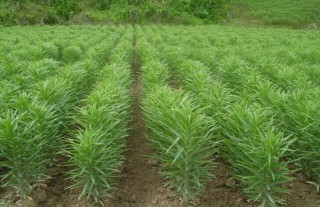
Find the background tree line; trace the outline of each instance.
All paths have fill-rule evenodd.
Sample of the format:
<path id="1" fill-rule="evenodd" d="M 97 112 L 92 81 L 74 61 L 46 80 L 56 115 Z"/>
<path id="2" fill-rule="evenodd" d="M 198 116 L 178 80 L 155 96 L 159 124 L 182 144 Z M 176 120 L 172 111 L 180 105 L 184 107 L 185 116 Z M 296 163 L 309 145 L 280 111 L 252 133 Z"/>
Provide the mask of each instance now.
<path id="1" fill-rule="evenodd" d="M 208 22 L 218 21 L 226 16 L 227 6 L 227 0 L 0 0 L 1 4 L 0 9 L 0 21 L 8 20 L 15 17 L 15 12 L 27 11 L 24 16 L 29 17 L 36 14 L 37 11 L 41 11 L 43 17 L 44 15 L 46 23 L 55 23 L 55 18 L 64 20 L 68 20 L 73 16 L 82 12 L 86 12 L 103 15 L 105 11 L 116 20 L 130 22 L 136 22 L 153 21 L 153 20 L 170 22 L 171 18 L 176 19 L 183 18 L 191 19 L 195 18 Z M 28 13 L 28 11 L 35 12 L 34 14 Z M 90 16 L 94 18 L 95 14 Z"/>

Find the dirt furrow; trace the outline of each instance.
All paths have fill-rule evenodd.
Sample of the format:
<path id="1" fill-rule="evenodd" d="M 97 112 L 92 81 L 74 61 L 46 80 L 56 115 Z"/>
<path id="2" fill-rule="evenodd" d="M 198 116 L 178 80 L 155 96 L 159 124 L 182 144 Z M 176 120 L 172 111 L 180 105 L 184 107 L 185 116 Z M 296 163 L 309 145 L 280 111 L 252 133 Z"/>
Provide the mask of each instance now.
<path id="1" fill-rule="evenodd" d="M 136 51 L 135 53 L 136 38 L 134 37 L 133 45 L 134 49 L 133 51 L 132 66 L 134 81 L 131 92 L 132 94 L 132 102 L 133 106 L 132 111 L 132 115 L 131 128 L 127 142 L 127 150 L 125 154 L 126 159 L 122 168 L 121 177 L 118 184 L 118 189 L 116 190 L 112 199 L 106 203 L 106 206 L 119 207 L 133 206 L 146 207 L 152 206 L 171 207 L 178 206 L 179 203 L 170 190 L 164 187 L 164 181 L 159 173 L 159 163 L 148 156 L 152 154 L 152 150 L 146 137 L 145 136 L 145 128 L 141 106 L 142 90 L 140 80 L 140 66 Z"/>

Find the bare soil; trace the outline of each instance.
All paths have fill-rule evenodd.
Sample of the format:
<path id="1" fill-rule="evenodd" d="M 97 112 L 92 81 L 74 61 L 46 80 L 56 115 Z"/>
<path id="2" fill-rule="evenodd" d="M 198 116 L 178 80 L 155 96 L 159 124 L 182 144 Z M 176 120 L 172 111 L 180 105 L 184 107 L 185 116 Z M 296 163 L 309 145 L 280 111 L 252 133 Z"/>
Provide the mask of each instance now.
<path id="1" fill-rule="evenodd" d="M 247 203 L 244 196 L 242 194 L 241 190 L 238 186 L 236 180 L 229 176 L 227 170 L 227 165 L 220 161 L 216 165 L 213 173 L 216 178 L 210 182 L 207 186 L 204 195 L 200 199 L 200 205 L 204 206 L 217 207 L 253 207 L 257 205 Z"/>
<path id="2" fill-rule="evenodd" d="M 288 188 L 291 190 L 291 194 L 287 195 L 286 200 L 287 206 L 290 207 L 319 207 L 320 205 L 320 194 L 316 192 L 316 187 L 306 182 L 306 177 L 300 173 L 299 173 L 295 175 L 296 179 L 292 182 L 288 184 Z"/>
<path id="3" fill-rule="evenodd" d="M 138 122 L 139 130 L 133 129 L 128 141 L 128 145 L 129 149 L 126 153 L 127 159 L 124 164 L 119 183 L 118 188 L 114 193 L 113 197 L 104 202 L 104 206 L 111 207 L 179 207 L 179 201 L 172 191 L 164 186 L 164 181 L 159 174 L 159 163 L 147 157 L 152 151 L 148 145 L 148 142 L 143 135 L 143 122 Z M 55 178 L 32 193 L 30 197 L 22 200 L 15 198 L 9 198 L 15 202 L 11 205 L 0 202 L 0 206 L 21 207 L 95 207 L 99 205 L 90 204 L 83 199 L 79 201 L 78 199 L 79 191 L 71 190 L 65 190 L 69 183 L 63 179 L 62 174 L 58 173 Z M 237 182 L 227 174 L 227 165 L 219 161 L 214 170 L 215 179 L 208 183 L 207 187 L 203 195 L 199 198 L 195 200 L 195 204 L 187 206 L 190 207 L 198 206 L 209 207 L 257 207 L 257 204 L 251 204 L 247 203 Z M 296 179 L 286 186 L 292 190 L 291 194 L 287 195 L 285 199 L 288 207 L 320 207 L 320 196 L 316 191 L 315 187 L 306 183 L 305 177 L 300 174 L 295 174 Z M 7 194 L 3 191 L 0 198 L 5 198 Z"/>
<path id="4" fill-rule="evenodd" d="M 159 206 L 168 207 L 179 206 L 179 201 L 174 196 L 172 192 L 164 186 L 164 181 L 160 175 L 158 167 L 159 163 L 149 157 L 153 152 L 145 135 L 145 129 L 140 101 L 142 95 L 140 79 L 140 66 L 135 52 L 134 50 L 132 64 L 134 79 L 134 83 L 132 88 L 133 106 L 131 129 L 126 146 L 128 149 L 125 154 L 126 158 L 123 168 L 121 177 L 119 181 L 119 188 L 114 193 L 114 197 L 105 203 L 106 206 L 122 207 Z M 133 44 L 134 48 L 136 42 L 134 39 Z"/>
<path id="5" fill-rule="evenodd" d="M 200 205 L 208 207 L 256 207 L 259 205 L 252 203 L 248 203 L 245 198 L 237 181 L 233 179 L 230 175 L 228 175 L 227 165 L 220 160 L 217 164 L 214 170 L 215 179 L 208 183 L 207 188 L 204 194 L 200 199 Z M 320 207 L 320 194 L 316 192 L 316 188 L 306 182 L 307 178 L 300 173 L 294 175 L 295 178 L 292 182 L 288 183 L 286 187 L 291 190 L 291 193 L 287 195 L 283 198 L 286 202 L 288 207 Z"/>

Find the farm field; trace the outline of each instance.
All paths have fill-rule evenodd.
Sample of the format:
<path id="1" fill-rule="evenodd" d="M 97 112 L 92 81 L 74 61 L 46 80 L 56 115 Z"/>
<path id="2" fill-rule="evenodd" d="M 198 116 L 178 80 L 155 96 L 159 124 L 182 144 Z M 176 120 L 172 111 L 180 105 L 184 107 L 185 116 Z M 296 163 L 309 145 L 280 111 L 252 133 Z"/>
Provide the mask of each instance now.
<path id="1" fill-rule="evenodd" d="M 320 52 L 319 32 L 302 30 L 239 28 L 228 26 L 160 26 L 120 25 L 116 26 L 52 26 L 2 27 L 0 35 L 0 183 L 0 206 L 66 206 L 176 206 L 180 205 L 226 207 L 265 206 L 314 207 L 320 205 L 319 187 L 320 183 Z"/>

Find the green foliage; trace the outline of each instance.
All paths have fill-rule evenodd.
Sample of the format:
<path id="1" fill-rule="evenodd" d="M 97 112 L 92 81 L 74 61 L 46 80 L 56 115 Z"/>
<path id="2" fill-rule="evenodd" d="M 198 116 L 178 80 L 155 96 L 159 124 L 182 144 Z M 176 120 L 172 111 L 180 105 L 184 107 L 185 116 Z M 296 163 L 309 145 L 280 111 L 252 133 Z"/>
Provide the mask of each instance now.
<path id="1" fill-rule="evenodd" d="M 298 0 L 294 1 L 288 0 L 283 0 L 280 2 L 276 0 L 267 0 L 263 2 L 250 0 L 175 0 L 153 1 L 141 0 L 137 1 L 129 0 L 92 0 L 88 1 L 84 0 L 48 0 L 44 1 L 32 0 L 23 0 L 19 1 L 7 0 L 3 0 L 0 10 L 0 22 L 5 25 L 24 24 L 53 24 L 69 22 L 76 18 L 78 14 L 83 18 L 81 21 L 98 22 L 104 23 L 106 21 L 140 23 L 147 23 L 154 22 L 161 23 L 192 24 L 215 23 L 224 20 L 239 23 L 249 23 L 263 25 L 275 25 L 297 27 L 303 27 L 310 26 L 317 28 L 320 20 L 320 3 L 316 0 Z"/>
<path id="2" fill-rule="evenodd" d="M 16 21 L 21 24 L 35 24 L 39 23 L 52 24 L 69 21 L 78 14 L 84 15 L 90 18 L 91 21 L 107 21 L 140 23 L 151 22 L 167 22 L 188 24 L 193 23 L 206 22 L 211 23 L 223 19 L 226 15 L 226 8 L 227 2 L 224 0 L 205 0 L 197 1 L 193 0 L 165 1 L 141 1 L 123 0 L 119 1 L 109 0 L 78 1 L 74 0 L 64 0 L 42 1 L 33 0 L 16 2 L 9 0 L 5 0 L 6 2 L 0 10 L 0 21 L 6 24 L 15 24 Z"/>
<path id="3" fill-rule="evenodd" d="M 211 158 L 214 152 L 215 144 L 211 138 L 213 130 L 212 123 L 202 114 L 202 110 L 198 107 L 194 106 L 187 95 L 182 95 L 181 91 L 171 91 L 167 86 L 153 89 L 152 94 L 148 94 L 143 102 L 143 108 L 147 126 L 149 130 L 149 138 L 153 145 L 159 152 L 154 157 L 160 160 L 162 164 L 162 174 L 166 179 L 168 184 L 176 189 L 178 194 L 182 198 L 182 203 L 186 203 L 193 200 L 198 194 L 204 190 L 204 182 L 212 178 L 211 171 L 213 164 Z"/>
<path id="4" fill-rule="evenodd" d="M 59 119 L 53 109 L 40 103 L 35 103 L 31 105 L 28 105 L 28 97 L 22 97 L 16 105 L 17 105 L 23 113 L 18 114 L 15 110 L 8 111 L 4 117 L 0 119 L 0 137 L 1 151 L 0 156 L 3 158 L 11 158 L 1 161 L 0 166 L 9 169 L 1 176 L 4 183 L 3 186 L 11 186 L 15 188 L 18 195 L 27 196 L 33 188 L 48 178 L 48 172 L 47 165 L 52 162 L 52 153 L 57 145 L 59 125 Z"/>
<path id="5" fill-rule="evenodd" d="M 261 37 L 261 30 L 251 29 L 250 31 L 228 27 L 222 27 L 214 26 L 215 29 L 207 32 L 208 28 L 199 26 L 193 31 L 189 30 L 185 33 L 185 27 L 160 26 L 151 28 L 145 27 L 144 32 L 150 43 L 160 55 L 162 62 L 168 62 L 166 67 L 169 72 L 169 76 L 177 78 L 178 83 L 181 88 L 191 92 L 190 95 L 194 97 L 194 102 L 204 108 L 204 113 L 214 120 L 217 126 L 218 137 L 221 142 L 219 153 L 230 165 L 230 173 L 239 180 L 249 200 L 258 201 L 264 206 L 273 206 L 284 202 L 281 197 L 289 192 L 283 185 L 291 181 L 293 171 L 288 169 L 288 163 L 294 162 L 303 166 L 308 165 L 309 169 L 303 170 L 308 175 L 313 168 L 313 175 L 317 174 L 318 164 L 315 153 L 319 145 L 314 137 L 312 141 L 303 137 L 319 136 L 315 126 L 318 126 L 319 114 L 315 109 L 319 106 L 316 86 L 308 79 L 302 69 L 286 67 L 279 72 L 279 62 L 272 60 L 272 66 L 269 58 L 280 58 L 285 61 L 278 53 L 274 54 L 275 48 L 284 51 L 284 46 L 276 40 L 270 42 L 271 34 L 282 36 L 278 30 L 263 30 L 263 32 L 270 31 L 268 35 Z M 268 80 L 263 74 L 270 69 L 273 75 L 286 81 L 280 81 L 276 78 L 274 82 Z M 301 94 L 305 94 L 305 98 L 297 100 L 291 92 L 301 90 Z M 259 34 L 260 39 L 252 46 L 253 38 L 247 38 Z M 263 62 L 269 66 L 264 70 L 257 66 Z M 281 84 L 285 90 L 281 90 L 276 84 Z M 267 44 L 272 44 L 272 48 L 266 48 Z M 314 144 L 313 148 L 305 143 Z M 296 64 L 290 60 L 288 64 Z M 302 40 L 308 42 L 307 38 Z M 292 31 L 292 35 L 297 33 Z"/>
<path id="6" fill-rule="evenodd" d="M 2 187 L 12 187 L 19 196 L 26 197 L 36 187 L 49 178 L 55 163 L 54 159 L 61 149 L 66 128 L 71 124 L 70 119 L 81 99 L 90 90 L 90 86 L 97 77 L 97 68 L 101 67 L 106 63 L 109 49 L 119 36 L 117 32 L 121 33 L 121 29 L 114 33 L 107 33 L 101 28 L 94 29 L 87 35 L 79 36 L 78 32 L 81 32 L 81 27 L 69 27 L 67 33 L 62 32 L 66 29 L 62 27 L 33 27 L 31 31 L 24 27 L 24 37 L 21 41 L 15 38 L 11 39 L 11 31 L 22 31 L 21 27 L 7 29 L 0 43 L 1 45 L 9 43 L 13 50 L 9 51 L 0 61 L 1 85 L 5 84 L 0 91 L 1 102 L 0 119 L 0 151 L 1 183 Z M 68 45 L 64 45 L 60 48 L 54 44 L 54 40 L 63 40 L 67 34 L 75 38 L 67 43 L 77 48 L 82 48 L 81 51 L 86 50 L 91 46 L 91 51 L 80 53 L 84 60 L 74 59 L 67 66 L 58 61 L 65 48 L 73 48 Z M 98 46 L 92 43 L 98 43 L 104 37 L 106 42 Z M 75 56 L 70 51 L 69 60 Z M 90 38 L 93 33 L 98 35 Z M 92 61 L 96 58 L 99 62 Z"/>
<path id="7" fill-rule="evenodd" d="M 289 191 L 280 185 L 282 185 L 292 180 L 290 176 L 290 171 L 281 160 L 287 156 L 290 151 L 289 147 L 295 141 L 289 137 L 284 137 L 282 133 L 276 132 L 272 130 L 272 122 L 270 122 L 270 116 L 267 112 L 255 107 L 257 109 L 247 109 L 238 104 L 233 110 L 227 118 L 223 127 L 227 138 L 224 142 L 225 150 L 223 154 L 232 166 L 232 173 L 241 180 L 245 192 L 251 201 L 260 201 L 263 206 L 275 206 L 284 202 L 279 195 L 285 193 Z"/>
<path id="8" fill-rule="evenodd" d="M 82 55 L 82 51 L 80 47 L 74 46 L 70 46 L 65 48 L 64 48 L 61 53 L 61 59 L 66 63 L 73 63 L 80 59 Z"/>
<path id="9" fill-rule="evenodd" d="M 84 106 L 78 110 L 78 114 L 73 122 L 80 128 L 73 137 L 68 140 L 68 145 L 64 152 L 65 155 L 69 157 L 68 164 L 70 168 L 67 173 L 68 178 L 73 182 L 68 188 L 75 189 L 82 189 L 79 198 L 84 197 L 96 203 L 102 202 L 105 197 L 110 195 L 115 186 L 119 166 L 123 160 L 123 152 L 125 148 L 125 139 L 128 134 L 128 128 L 130 101 L 129 90 L 132 80 L 129 63 L 131 54 L 131 46 L 130 41 L 132 37 L 130 31 L 124 35 L 124 39 L 113 50 L 109 57 L 112 62 L 103 68 L 99 75 L 99 82 L 95 85 L 93 89 L 83 102 Z"/>
<path id="10" fill-rule="evenodd" d="M 85 196 L 89 199 L 93 199 L 94 202 L 99 202 L 101 199 L 110 194 L 110 192 L 114 187 L 114 180 L 117 167 L 121 164 L 123 159 L 122 154 L 124 147 L 124 139 L 127 135 L 127 126 L 129 102 L 130 101 L 128 91 L 130 84 L 130 76 L 128 76 L 128 65 L 115 64 L 105 68 L 102 77 L 103 82 L 97 85 L 93 91 L 86 100 L 85 107 L 80 110 L 80 115 L 77 122 L 82 129 L 74 138 L 70 139 L 70 148 L 64 152 L 70 157 L 69 164 L 73 169 L 68 173 L 68 177 L 74 182 L 69 188 L 81 188 L 82 190 L 80 197 Z"/>
<path id="11" fill-rule="evenodd" d="M 307 176 L 311 183 L 319 187 L 320 164 L 319 159 L 320 142 L 319 83 L 319 35 L 317 31 L 241 28 L 218 26 L 128 26 L 45 26 L 1 28 L 0 45 L 0 147 L 1 186 L 14 188 L 20 196 L 27 197 L 32 189 L 48 179 L 55 163 L 55 159 L 62 146 L 69 159 L 68 177 L 72 180 L 70 188 L 82 189 L 80 195 L 97 202 L 109 195 L 116 186 L 117 167 L 123 160 L 124 143 L 126 135 L 130 101 L 129 90 L 131 83 L 130 63 L 135 53 L 141 66 L 141 81 L 143 85 L 143 107 L 147 128 L 147 135 L 155 150 L 155 158 L 160 160 L 161 174 L 166 178 L 167 184 L 174 188 L 184 203 L 190 202 L 203 191 L 206 181 L 212 178 L 213 153 L 228 163 L 229 173 L 238 181 L 249 201 L 257 201 L 264 206 L 273 206 L 282 203 L 295 170 L 299 170 Z M 73 136 L 68 140 L 63 140 L 69 127 L 73 131 L 67 136 Z M 67 148 L 62 144 L 68 142 Z"/>
<path id="12" fill-rule="evenodd" d="M 234 6 L 234 10 L 233 12 L 237 18 L 246 19 L 250 24 L 250 21 L 255 22 L 260 22 L 260 24 L 275 25 L 285 25 L 295 27 L 307 26 L 309 24 L 315 23 L 319 23 L 320 19 L 319 12 L 320 14 L 320 5 L 319 1 L 315 0 L 297 0 L 293 1 L 289 0 L 283 0 L 279 1 L 275 0 L 258 1 L 250 0 L 233 0 L 231 1 Z"/>
<path id="13" fill-rule="evenodd" d="M 1 119 L 0 137 L 1 145 L 1 157 L 5 159 L 0 162 L 1 166 L 8 169 L 3 176 L 4 186 L 10 186 L 15 188 L 18 195 L 23 196 L 27 196 L 34 187 L 48 179 L 49 171 L 48 166 L 52 164 L 53 154 L 57 152 L 57 146 L 61 146 L 61 133 L 65 123 L 65 114 L 71 94 L 67 92 L 68 88 L 61 79 L 52 79 L 39 84 L 38 90 L 32 92 L 28 94 L 23 93 L 9 104 L 10 109 L 7 112 L 6 116 Z"/>
<path id="14" fill-rule="evenodd" d="M 142 80 L 144 84 L 144 90 L 147 92 L 152 91 L 152 90 L 157 88 L 162 85 L 166 85 L 170 78 L 166 65 L 161 62 L 162 61 L 158 61 L 154 60 L 156 61 L 151 61 L 146 63 L 143 67 L 144 72 L 145 71 L 148 70 L 148 73 L 143 73 L 142 76 Z"/>
<path id="15" fill-rule="evenodd" d="M 64 17 L 62 18 L 68 19 L 73 15 L 76 13 L 77 13 L 81 10 L 80 9 L 78 1 L 74 0 L 53 0 L 55 1 L 51 4 L 49 4 L 49 6 L 53 6 L 55 11 L 58 15 Z"/>
<path id="16" fill-rule="evenodd" d="M 146 124 L 148 128 L 148 137 L 154 148 L 158 151 L 153 156 L 161 162 L 162 174 L 167 181 L 168 185 L 174 188 L 182 203 L 192 202 L 192 200 L 204 190 L 204 186 L 207 181 L 212 178 L 211 172 L 213 165 L 212 157 L 215 152 L 217 143 L 212 138 L 215 128 L 215 124 L 204 114 L 204 110 L 195 104 L 194 100 L 189 95 L 177 90 L 173 90 L 167 86 L 170 79 L 169 70 L 168 66 L 161 61 L 162 58 L 159 52 L 146 41 L 146 37 L 142 34 L 140 28 L 137 31 L 138 40 L 137 51 L 140 56 L 142 63 L 142 71 L 141 80 L 143 84 L 144 99 L 142 103 Z"/>
<path id="17" fill-rule="evenodd" d="M 114 167 L 120 164 L 118 156 L 120 156 L 117 152 L 121 151 L 124 146 L 112 144 L 105 144 L 112 141 L 109 136 L 107 136 L 99 132 L 94 133 L 94 130 L 84 131 L 77 135 L 75 140 L 70 140 L 70 145 L 72 148 L 68 153 L 71 158 L 69 162 L 71 167 L 78 167 L 69 172 L 69 178 L 73 180 L 74 184 L 69 187 L 72 188 L 83 188 L 80 197 L 87 196 L 87 199 L 93 199 L 94 202 L 98 202 L 103 197 L 110 194 L 112 182 L 114 178 L 114 173 L 117 172 Z"/>
<path id="18" fill-rule="evenodd" d="M 172 7 L 177 9 L 177 11 L 191 13 L 197 17 L 204 19 L 208 18 L 209 19 L 215 18 L 216 19 L 220 18 L 225 15 L 226 9 L 226 1 L 224 0 L 180 0 L 176 1 L 170 0 L 168 4 Z"/>
<path id="19" fill-rule="evenodd" d="M 320 142 L 318 138 L 320 135 L 320 127 L 319 98 L 319 90 L 314 90 L 310 95 L 303 90 L 298 90 L 293 93 L 288 99 L 288 103 L 286 107 L 285 122 L 285 126 L 287 130 L 299 139 L 295 144 L 295 148 L 297 149 L 296 156 L 297 159 L 301 159 L 301 165 L 305 173 L 313 180 L 316 185 L 320 185 L 320 165 L 319 158 Z"/>

